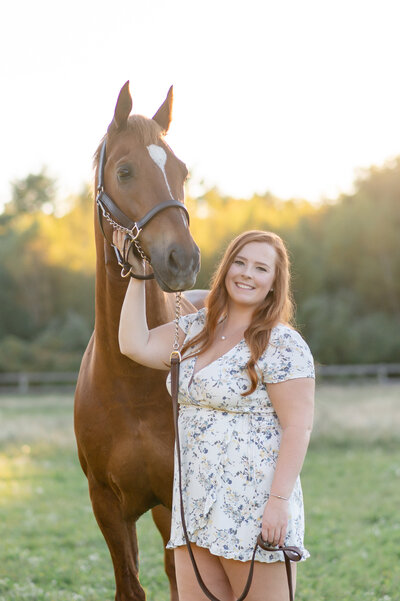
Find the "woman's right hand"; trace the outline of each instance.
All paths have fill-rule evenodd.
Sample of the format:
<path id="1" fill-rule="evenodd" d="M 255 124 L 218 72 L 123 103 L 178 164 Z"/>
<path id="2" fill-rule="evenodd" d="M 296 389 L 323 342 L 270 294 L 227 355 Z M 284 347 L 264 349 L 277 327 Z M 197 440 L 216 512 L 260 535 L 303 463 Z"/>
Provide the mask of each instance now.
<path id="1" fill-rule="evenodd" d="M 136 256 L 133 251 L 131 241 L 129 237 L 125 233 L 118 230 L 113 230 L 113 242 L 114 246 L 118 249 L 124 261 L 128 263 L 132 267 L 134 272 L 139 274 L 143 274 L 145 270 L 144 260 Z"/>
<path id="2" fill-rule="evenodd" d="M 273 546 L 284 546 L 289 517 L 289 505 L 287 500 L 280 499 L 270 496 L 264 510 L 262 521 L 262 536 L 263 540 L 268 542 Z"/>

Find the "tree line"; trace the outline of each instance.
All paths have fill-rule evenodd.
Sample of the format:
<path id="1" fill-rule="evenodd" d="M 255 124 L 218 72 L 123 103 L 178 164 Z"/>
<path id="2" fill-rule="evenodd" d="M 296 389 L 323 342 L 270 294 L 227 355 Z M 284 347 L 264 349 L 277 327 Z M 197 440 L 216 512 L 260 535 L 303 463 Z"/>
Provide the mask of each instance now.
<path id="1" fill-rule="evenodd" d="M 241 199 L 223 196 L 214 187 L 199 197 L 187 197 L 192 233 L 202 252 L 202 267 L 195 287 L 207 288 L 214 269 L 227 243 L 237 234 L 248 229 L 262 229 L 276 232 L 285 240 L 291 256 L 294 298 L 297 306 L 296 323 L 311 347 L 317 361 L 324 364 L 400 362 L 400 157 L 380 167 L 372 167 L 360 173 L 354 184 L 352 193 L 316 205 L 304 200 L 282 200 L 269 193 Z M 94 298 L 95 254 L 93 228 L 93 197 L 88 186 L 81 193 L 60 203 L 56 203 L 56 183 L 43 171 L 12 183 L 12 194 L 0 217 L 0 371 L 76 370 L 94 324 Z"/>

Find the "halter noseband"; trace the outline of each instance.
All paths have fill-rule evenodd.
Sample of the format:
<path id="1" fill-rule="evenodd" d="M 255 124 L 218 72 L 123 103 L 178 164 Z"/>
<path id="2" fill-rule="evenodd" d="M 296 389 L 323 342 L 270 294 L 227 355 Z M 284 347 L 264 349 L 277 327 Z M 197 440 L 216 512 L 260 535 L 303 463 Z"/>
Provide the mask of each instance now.
<path id="1" fill-rule="evenodd" d="M 98 169 L 97 194 L 96 200 L 99 222 L 102 232 L 107 241 L 103 226 L 103 217 L 111 224 L 113 228 L 125 233 L 130 240 L 129 246 L 123 257 L 117 247 L 113 243 L 112 245 L 116 253 L 118 264 L 122 267 L 121 274 L 124 278 L 129 275 L 137 279 L 145 280 L 154 278 L 154 273 L 146 275 L 139 275 L 132 273 L 130 264 L 126 261 L 133 244 L 141 258 L 151 264 L 151 260 L 146 255 L 140 245 L 138 238 L 143 228 L 159 213 L 169 208 L 174 207 L 184 211 L 189 224 L 189 214 L 186 208 L 180 201 L 173 199 L 166 201 L 160 203 L 148 211 L 140 221 L 133 221 L 121 211 L 104 189 L 104 172 L 106 160 L 106 140 L 104 140 L 100 151 Z"/>

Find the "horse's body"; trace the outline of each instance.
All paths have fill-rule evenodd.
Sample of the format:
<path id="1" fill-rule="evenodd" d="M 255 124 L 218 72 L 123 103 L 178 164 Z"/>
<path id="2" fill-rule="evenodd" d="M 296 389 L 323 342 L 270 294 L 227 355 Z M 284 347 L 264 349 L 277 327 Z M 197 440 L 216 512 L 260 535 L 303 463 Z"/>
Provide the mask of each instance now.
<path id="1" fill-rule="evenodd" d="M 116 583 L 116 601 L 143 601 L 145 596 L 138 579 L 138 553 L 135 521 L 148 509 L 153 509 L 153 516 L 166 544 L 169 537 L 173 468 L 173 446 L 174 442 L 171 400 L 165 388 L 166 372 L 144 368 L 121 355 L 118 343 L 119 316 L 129 278 L 122 279 L 113 249 L 105 239 L 96 220 L 95 229 L 97 257 L 95 306 L 96 310 L 95 329 L 83 358 L 75 396 L 75 428 L 80 462 L 88 479 L 90 495 L 95 516 L 109 547 L 114 567 Z M 130 117 L 131 99 L 127 84 L 121 90 L 114 117 L 107 134 L 107 158 L 104 177 L 105 187 L 121 210 L 135 221 L 158 203 L 173 197 L 183 201 L 183 183 L 186 173 L 185 168 L 163 141 L 162 132 L 167 130 L 170 122 L 172 98 L 171 92 L 152 120 L 137 116 Z M 150 328 L 174 319 L 174 295 L 164 293 L 192 287 L 199 267 L 198 250 L 190 235 L 185 217 L 179 208 L 174 207 L 160 212 L 142 232 L 140 242 L 144 252 L 150 259 L 157 279 L 146 283 L 148 324 Z M 165 564 L 170 583 L 171 599 L 177 599 L 172 551 L 165 551 Z M 163 169 L 152 159 L 150 147 L 161 146 L 167 158 Z M 112 239 L 112 226 L 108 223 L 103 224 L 108 241 Z M 194 307 L 183 299 L 183 314 L 192 311 Z"/>

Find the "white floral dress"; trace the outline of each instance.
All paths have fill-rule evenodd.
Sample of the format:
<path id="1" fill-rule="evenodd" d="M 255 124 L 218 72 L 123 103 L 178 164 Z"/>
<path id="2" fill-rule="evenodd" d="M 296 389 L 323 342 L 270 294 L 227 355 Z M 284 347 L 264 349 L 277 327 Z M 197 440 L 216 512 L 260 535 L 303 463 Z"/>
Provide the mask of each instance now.
<path id="1" fill-rule="evenodd" d="M 182 465 L 182 483 L 186 523 L 190 540 L 199 546 L 208 548 L 212 554 L 243 561 L 250 561 L 257 537 L 261 530 L 262 516 L 269 494 L 278 455 L 281 435 L 281 426 L 267 393 L 266 383 L 276 383 L 295 378 L 314 378 L 314 364 L 309 348 L 298 332 L 280 323 L 271 332 L 270 343 L 257 363 L 265 379 L 250 396 L 240 396 L 249 386 L 246 364 L 249 358 L 249 350 L 244 339 L 220 357 L 193 375 L 196 358 L 182 360 L 180 371 L 179 396 L 179 425 Z M 290 498 L 290 516 L 285 544 L 298 546 L 303 552 L 303 560 L 310 556 L 303 544 L 304 528 L 304 515 L 301 485 L 298 477 Z M 185 544 L 181 523 L 177 469 L 175 469 L 171 534 L 167 549 Z M 186 335 L 185 341 L 189 340 L 204 328 L 205 308 L 196 313 L 180 318 L 180 326 Z M 284 561 L 282 552 L 268 552 L 257 549 L 256 560 L 263 562 Z"/>

